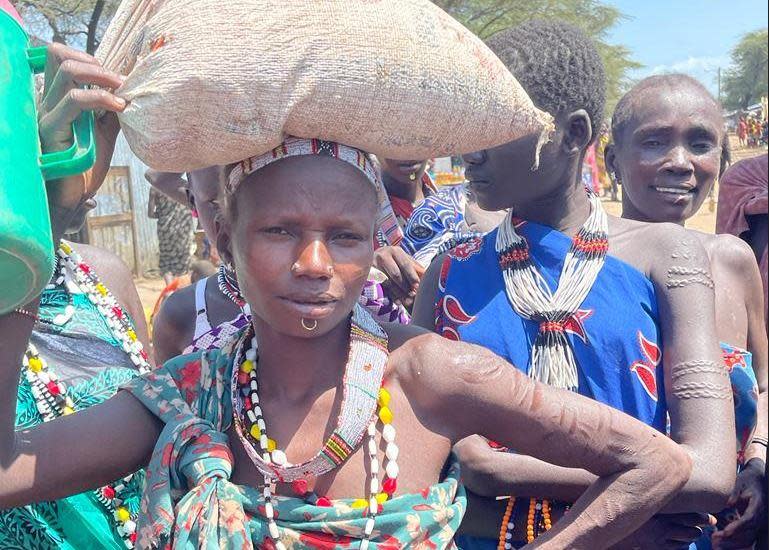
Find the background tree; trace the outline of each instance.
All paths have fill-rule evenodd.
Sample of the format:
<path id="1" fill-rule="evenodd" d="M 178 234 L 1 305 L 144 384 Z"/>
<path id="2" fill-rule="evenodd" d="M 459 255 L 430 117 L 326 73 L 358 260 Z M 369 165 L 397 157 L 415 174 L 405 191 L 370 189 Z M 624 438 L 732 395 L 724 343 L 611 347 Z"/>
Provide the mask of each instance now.
<path id="1" fill-rule="evenodd" d="M 769 80 L 767 40 L 768 36 L 767 27 L 744 35 L 732 51 L 731 55 L 732 67 L 725 72 L 723 85 L 724 99 L 724 104 L 727 109 L 744 109 L 753 104 L 760 102 L 761 98 L 768 95 Z"/>
<path id="2" fill-rule="evenodd" d="M 59 42 L 83 49 L 89 53 L 94 53 L 107 26 L 119 3 L 119 0 L 11 0 L 25 22 L 30 33 L 39 40 Z"/>
<path id="3" fill-rule="evenodd" d="M 617 8 L 599 0 L 432 0 L 484 39 L 501 30 L 514 26 L 531 19 L 557 19 L 571 23 L 581 28 L 596 41 L 606 68 L 607 78 L 607 113 L 611 113 L 618 100 L 631 85 L 627 72 L 642 66 L 633 60 L 628 49 L 624 46 L 608 43 L 608 32 L 626 16 Z"/>

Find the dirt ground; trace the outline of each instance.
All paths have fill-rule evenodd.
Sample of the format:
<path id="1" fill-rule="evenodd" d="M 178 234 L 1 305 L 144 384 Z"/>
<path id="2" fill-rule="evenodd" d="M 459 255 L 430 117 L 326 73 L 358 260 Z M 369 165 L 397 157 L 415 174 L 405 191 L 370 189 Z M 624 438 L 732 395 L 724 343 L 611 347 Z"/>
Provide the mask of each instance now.
<path id="1" fill-rule="evenodd" d="M 156 301 L 164 287 L 163 280 L 159 278 L 140 278 L 134 280 L 145 310 L 148 320 Z M 717 188 L 712 199 L 706 201 L 698 214 L 689 221 L 687 227 L 710 233 L 715 232 Z M 759 155 L 766 152 L 766 148 L 739 148 L 735 138 L 732 142 L 732 153 L 734 161 Z M 619 216 L 621 212 L 621 202 L 604 201 L 604 205 L 608 213 Z"/>

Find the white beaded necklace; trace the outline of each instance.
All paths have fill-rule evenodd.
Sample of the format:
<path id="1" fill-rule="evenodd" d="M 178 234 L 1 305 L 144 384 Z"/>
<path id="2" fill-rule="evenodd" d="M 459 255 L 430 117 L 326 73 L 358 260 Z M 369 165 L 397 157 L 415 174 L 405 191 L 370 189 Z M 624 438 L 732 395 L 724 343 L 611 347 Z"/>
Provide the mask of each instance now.
<path id="1" fill-rule="evenodd" d="M 57 252 L 59 260 L 59 271 L 54 286 L 63 282 L 68 293 L 83 292 L 104 318 L 115 339 L 119 342 L 124 352 L 128 354 L 132 362 L 137 368 L 140 374 L 145 374 L 151 370 L 148 356 L 137 336 L 135 329 L 127 314 L 112 293 L 103 285 L 90 266 L 85 263 L 77 252 L 67 243 L 62 240 Z M 74 315 L 74 307 L 70 304 L 65 310 L 65 315 L 54 317 L 53 323 L 62 326 Z"/>
<path id="2" fill-rule="evenodd" d="M 150 371 L 147 355 L 137 338 L 133 325 L 114 297 L 99 280 L 93 271 L 67 243 L 62 241 L 58 250 L 59 265 L 54 281 L 47 286 L 48 291 L 62 284 L 69 296 L 74 292 L 84 292 L 90 301 L 105 318 L 113 336 L 130 357 L 140 374 Z M 68 388 L 61 382 L 33 344 L 29 343 L 23 359 L 25 374 L 43 422 L 48 422 L 62 416 L 74 414 L 77 409 L 69 394 Z M 116 482 L 92 491 L 96 498 L 115 520 L 118 533 L 127 548 L 133 548 L 136 537 L 136 514 L 131 514 L 123 501 L 123 492 L 132 478 L 132 474 Z M 75 307 L 69 302 L 64 312 L 53 317 L 51 324 L 63 327 L 75 314 Z"/>
<path id="3" fill-rule="evenodd" d="M 603 266 L 608 249 L 608 219 L 599 198 L 589 193 L 591 212 L 585 223 L 574 238 L 565 259 L 557 288 L 554 293 L 531 260 L 528 242 L 515 231 L 513 212 L 509 212 L 499 228 L 496 241 L 496 248 L 505 283 L 506 294 L 511 305 L 520 316 L 540 323 L 539 330 L 531 351 L 529 376 L 554 387 L 576 390 L 578 386 L 578 374 L 571 346 L 565 334 L 564 324 L 577 310 L 587 296 Z"/>
<path id="4" fill-rule="evenodd" d="M 392 424 L 389 392 L 380 386 L 388 355 L 386 335 L 366 310 L 356 304 L 351 324 L 350 356 L 345 369 L 344 397 L 337 428 L 319 453 L 311 460 L 301 465 L 291 466 L 286 455 L 267 434 L 267 428 L 259 402 L 257 375 L 258 362 L 256 337 L 247 332 L 240 348 L 236 354 L 234 365 L 240 365 L 239 369 L 233 368 L 232 396 L 235 429 L 247 453 L 264 477 L 265 516 L 270 537 L 278 550 L 285 550 L 275 518 L 273 499 L 277 482 L 294 482 L 294 486 L 306 487 L 305 477 L 317 477 L 338 467 L 353 453 L 364 435 L 368 435 L 367 452 L 370 467 L 369 494 L 367 499 L 357 499 L 352 504 L 352 508 L 367 508 L 368 517 L 363 532 L 360 548 L 364 550 L 368 548 L 380 507 L 395 493 L 397 486 L 399 450 L 395 442 L 396 431 Z M 385 481 L 380 484 L 380 469 L 376 436 L 378 422 L 382 423 L 382 438 L 386 443 Z M 237 412 L 242 410 L 251 425 L 250 431 L 245 429 L 244 422 Z M 327 498 L 320 499 L 313 493 L 306 493 L 320 506 L 322 500 L 331 505 Z M 258 443 L 262 455 L 256 453 L 252 442 Z M 360 425 L 359 419 L 366 419 L 366 423 Z M 378 415 L 373 414 L 378 404 Z"/>

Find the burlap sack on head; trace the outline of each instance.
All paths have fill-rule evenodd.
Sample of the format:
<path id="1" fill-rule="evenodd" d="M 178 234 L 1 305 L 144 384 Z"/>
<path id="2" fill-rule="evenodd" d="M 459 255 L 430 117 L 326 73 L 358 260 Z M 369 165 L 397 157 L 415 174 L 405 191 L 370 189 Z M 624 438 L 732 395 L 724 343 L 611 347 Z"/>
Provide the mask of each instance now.
<path id="1" fill-rule="evenodd" d="M 548 135 L 552 117 L 536 109 L 516 80 L 483 42 L 428 0 L 124 0 L 111 24 L 97 54 L 106 67 L 128 76 L 118 93 L 131 102 L 119 120 L 133 151 L 148 165 L 164 171 L 181 171 L 235 162 L 278 146 L 287 135 L 336 141 L 393 159 L 418 159 L 474 151 L 504 143 L 533 132 Z"/>

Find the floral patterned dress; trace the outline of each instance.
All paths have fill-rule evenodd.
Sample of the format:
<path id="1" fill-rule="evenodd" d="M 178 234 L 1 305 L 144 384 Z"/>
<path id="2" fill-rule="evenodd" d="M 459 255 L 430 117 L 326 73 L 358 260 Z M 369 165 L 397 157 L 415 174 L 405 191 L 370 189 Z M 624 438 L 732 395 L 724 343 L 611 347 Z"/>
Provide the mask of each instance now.
<path id="1" fill-rule="evenodd" d="M 174 358 L 152 373 L 133 380 L 124 386 L 165 424 L 147 471 L 147 482 L 140 509 L 137 546 L 141 548 L 272 549 L 261 491 L 254 487 L 236 485 L 229 480 L 233 467 L 233 458 L 226 434 L 233 417 L 230 393 L 230 382 L 239 335 L 221 349 Z M 452 459 L 444 480 L 416 494 L 403 495 L 385 503 L 377 518 L 370 548 L 393 550 L 401 548 L 422 549 L 454 548 L 453 538 L 464 514 L 466 499 L 459 481 L 459 465 Z M 273 503 L 281 541 L 289 550 L 304 548 L 332 550 L 357 547 L 363 535 L 367 517 L 362 510 L 352 508 L 353 499 L 332 501 L 332 507 L 314 507 L 301 498 L 273 497 Z"/>

